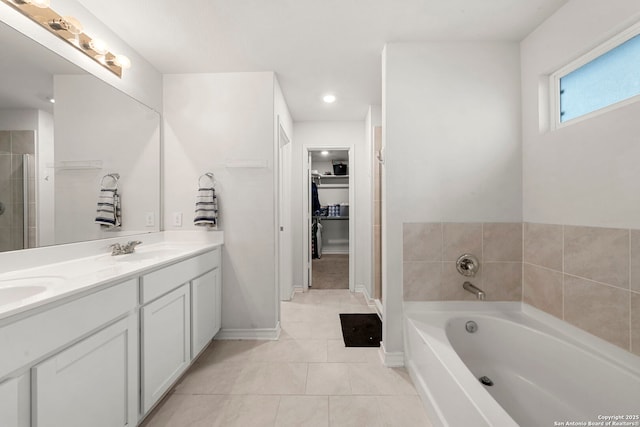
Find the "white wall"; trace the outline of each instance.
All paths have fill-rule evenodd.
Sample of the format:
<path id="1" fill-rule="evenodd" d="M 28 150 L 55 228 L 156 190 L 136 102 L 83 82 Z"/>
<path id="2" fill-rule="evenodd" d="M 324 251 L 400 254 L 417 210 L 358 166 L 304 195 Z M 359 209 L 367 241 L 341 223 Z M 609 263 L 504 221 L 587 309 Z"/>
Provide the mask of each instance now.
<path id="1" fill-rule="evenodd" d="M 216 175 L 221 230 L 225 231 L 225 244 L 223 250 L 223 329 L 273 329 L 277 323 L 275 268 L 275 205 L 274 134 L 274 74 L 270 72 L 164 75 L 164 128 L 165 154 L 164 207 L 166 214 L 165 229 L 175 229 L 171 220 L 174 212 L 182 212 L 185 229 L 195 229 L 192 223 L 198 176 L 206 172 L 212 172 Z M 234 168 L 232 161 L 248 161 L 265 162 L 268 167 L 252 168 Z"/>
<path id="2" fill-rule="evenodd" d="M 115 237 L 113 231 L 103 231 L 95 222 L 97 198 L 101 179 L 105 174 L 115 172 L 120 174 L 119 189 L 122 201 L 122 228 L 113 230 L 119 234 L 128 234 L 152 231 L 159 231 L 160 203 L 159 173 L 160 153 L 160 118 L 157 113 L 94 77 L 89 75 L 54 76 L 54 93 L 56 98 L 55 127 L 55 154 L 56 166 L 66 161 L 102 161 L 102 168 L 79 170 L 56 168 L 55 197 L 55 239 L 56 243 L 64 243 L 101 238 Z M 154 213 L 155 226 L 146 227 L 146 212 Z"/>
<path id="3" fill-rule="evenodd" d="M 304 238 L 306 231 L 306 224 L 304 220 L 303 201 L 303 195 L 306 188 L 306 172 L 303 171 L 304 147 L 332 148 L 339 147 L 345 147 L 352 150 L 353 163 L 349 165 L 349 174 L 355 177 L 355 204 L 350 207 L 350 216 L 355 215 L 356 224 L 363 219 L 359 212 L 370 212 L 370 205 L 361 205 L 362 201 L 357 197 L 364 179 L 361 175 L 366 173 L 369 168 L 364 159 L 356 157 L 362 151 L 365 140 L 363 122 L 357 121 L 345 121 L 343 122 L 294 122 L 294 132 L 295 136 L 293 156 L 293 203 L 295 211 L 294 222 L 294 242 L 298 245 L 294 249 L 294 286 L 303 287 L 306 272 L 303 267 L 303 257 L 306 252 Z M 366 239 L 366 235 L 357 234 L 360 226 L 356 225 L 355 250 L 355 286 L 359 286 L 364 278 L 357 273 L 363 270 L 364 257 L 370 258 L 370 252 L 364 253 L 362 240 Z"/>
<path id="4" fill-rule="evenodd" d="M 637 160 L 640 156 L 638 137 L 640 133 L 640 102 L 552 131 L 548 130 L 547 76 L 640 19 L 640 5 L 637 0 L 618 0 L 613 3 L 594 0 L 571 0 L 521 43 L 523 115 L 523 220 L 530 222 L 630 228 L 640 228 L 640 199 L 637 195 L 640 176 Z"/>
<path id="5" fill-rule="evenodd" d="M 79 19 L 85 27 L 85 32 L 93 37 L 101 38 L 107 42 L 113 52 L 126 55 L 132 60 L 132 68 L 123 72 L 123 77 L 119 78 L 71 45 L 63 41 L 6 4 L 0 2 L 0 20 L 94 75 L 157 111 L 162 111 L 162 75 L 141 56 L 131 48 L 108 27 L 108 23 L 102 23 L 90 13 L 77 0 L 57 0 L 51 4 L 55 11 L 64 16 L 70 15 Z"/>
<path id="6" fill-rule="evenodd" d="M 383 54 L 383 144 L 385 148 L 385 161 L 383 191 L 383 304 L 385 316 L 383 339 L 386 352 L 402 352 L 402 224 L 410 222 L 518 222 L 522 220 L 519 49 L 517 43 L 463 42 L 434 42 L 419 44 L 388 44 Z"/>

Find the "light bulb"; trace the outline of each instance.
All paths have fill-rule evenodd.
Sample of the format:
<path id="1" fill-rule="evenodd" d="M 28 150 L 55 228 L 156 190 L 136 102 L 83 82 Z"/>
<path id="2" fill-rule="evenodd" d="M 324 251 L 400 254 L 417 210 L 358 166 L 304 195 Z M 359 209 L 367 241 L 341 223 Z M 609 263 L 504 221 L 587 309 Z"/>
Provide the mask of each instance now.
<path id="1" fill-rule="evenodd" d="M 105 55 L 108 51 L 108 47 L 105 41 L 104 41 L 100 39 L 92 39 L 89 44 L 89 47 L 98 54 L 101 55 Z"/>
<path id="2" fill-rule="evenodd" d="M 326 103 L 334 103 L 336 100 L 336 96 L 331 94 L 326 94 L 328 95 L 324 95 L 323 100 Z"/>
<path id="3" fill-rule="evenodd" d="M 330 153 L 327 151 L 321 151 L 321 155 L 326 156 Z"/>
<path id="4" fill-rule="evenodd" d="M 127 69 L 131 68 L 131 61 L 127 56 L 118 54 L 119 55 L 115 55 L 113 62 L 115 65 L 119 66 L 123 69 Z"/>

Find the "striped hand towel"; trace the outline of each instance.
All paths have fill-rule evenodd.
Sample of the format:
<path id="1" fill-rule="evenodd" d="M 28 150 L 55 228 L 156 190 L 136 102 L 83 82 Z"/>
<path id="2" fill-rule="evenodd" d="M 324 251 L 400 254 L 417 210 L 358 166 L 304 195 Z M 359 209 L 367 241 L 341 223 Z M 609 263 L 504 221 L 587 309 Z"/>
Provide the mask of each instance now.
<path id="1" fill-rule="evenodd" d="M 217 198 L 215 193 L 215 189 L 212 187 L 210 188 L 199 188 L 196 202 L 194 224 L 198 226 L 202 226 L 217 227 L 217 218 L 218 214 L 217 203 Z"/>
<path id="2" fill-rule="evenodd" d="M 117 189 L 101 189 L 100 192 L 97 205 L 97 215 L 95 219 L 95 223 L 100 224 L 101 228 L 112 228 L 121 227 L 121 200 L 119 195 Z"/>

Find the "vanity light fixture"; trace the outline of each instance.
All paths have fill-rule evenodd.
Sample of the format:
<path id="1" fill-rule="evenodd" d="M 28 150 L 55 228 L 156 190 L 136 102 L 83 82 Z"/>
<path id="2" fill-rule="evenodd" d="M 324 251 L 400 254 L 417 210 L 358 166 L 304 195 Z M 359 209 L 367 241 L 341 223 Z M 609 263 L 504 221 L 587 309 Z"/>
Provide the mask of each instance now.
<path id="1" fill-rule="evenodd" d="M 51 104 L 55 104 L 55 100 L 52 96 L 51 98 L 47 98 L 48 100 Z"/>
<path id="2" fill-rule="evenodd" d="M 109 51 L 107 44 L 103 40 L 91 37 L 85 33 L 83 26 L 79 20 L 70 16 L 62 16 L 49 7 L 51 0 L 0 0 L 17 10 L 30 19 L 67 42 L 118 76 L 122 78 L 122 70 L 132 67 L 130 59 L 123 55 L 118 55 Z"/>
<path id="3" fill-rule="evenodd" d="M 32 5 L 39 8 L 49 8 L 50 6 L 50 0 L 14 0 L 13 3 L 20 5 L 27 4 Z"/>
<path id="4" fill-rule="evenodd" d="M 332 94 L 327 94 L 323 96 L 323 101 L 326 103 L 330 104 L 335 102 L 336 100 L 336 96 Z"/>
<path id="5" fill-rule="evenodd" d="M 330 153 L 327 151 L 321 151 L 321 155 L 326 156 Z"/>

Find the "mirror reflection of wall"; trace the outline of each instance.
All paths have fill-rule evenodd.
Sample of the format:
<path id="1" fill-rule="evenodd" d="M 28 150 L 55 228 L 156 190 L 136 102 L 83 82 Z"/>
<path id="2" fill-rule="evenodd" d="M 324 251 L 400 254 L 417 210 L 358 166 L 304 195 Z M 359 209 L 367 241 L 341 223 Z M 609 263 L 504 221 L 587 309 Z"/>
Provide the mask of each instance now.
<path id="1" fill-rule="evenodd" d="M 159 114 L 100 80 L 8 26 L 0 22 L 0 107 L 0 229 L 0 251 L 113 237 L 159 230 L 160 204 L 160 121 Z M 122 228 L 106 230 L 94 222 L 101 177 L 112 172 L 121 174 Z M 149 226 L 148 217 L 155 219 Z"/>

